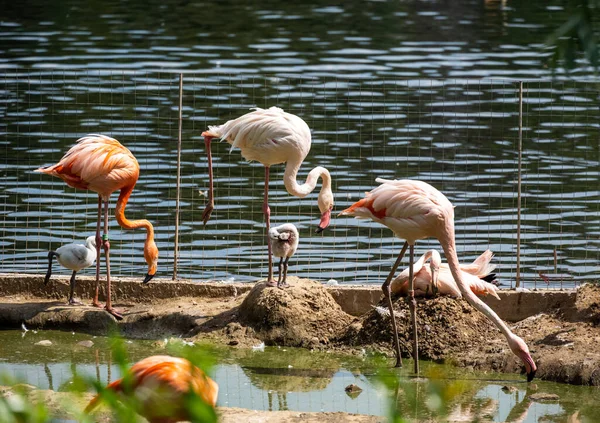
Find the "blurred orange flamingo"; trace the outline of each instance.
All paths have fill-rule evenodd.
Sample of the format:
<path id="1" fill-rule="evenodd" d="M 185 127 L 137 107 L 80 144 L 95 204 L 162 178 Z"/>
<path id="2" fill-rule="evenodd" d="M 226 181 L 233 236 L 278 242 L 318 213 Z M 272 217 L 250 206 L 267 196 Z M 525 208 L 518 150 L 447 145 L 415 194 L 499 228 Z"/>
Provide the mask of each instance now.
<path id="1" fill-rule="evenodd" d="M 205 403 L 214 407 L 217 401 L 218 385 L 199 368 L 186 359 L 163 355 L 148 357 L 139 361 L 130 368 L 128 376 L 110 383 L 105 389 L 118 393 L 131 394 L 137 401 L 137 407 L 136 411 L 151 423 L 172 423 L 181 421 L 192 420 L 186 401 L 190 392 L 196 395 Z M 101 396 L 99 395 L 92 399 L 85 409 L 84 413 L 89 413 L 101 402 Z M 129 382 L 123 382 L 130 376 Z"/>

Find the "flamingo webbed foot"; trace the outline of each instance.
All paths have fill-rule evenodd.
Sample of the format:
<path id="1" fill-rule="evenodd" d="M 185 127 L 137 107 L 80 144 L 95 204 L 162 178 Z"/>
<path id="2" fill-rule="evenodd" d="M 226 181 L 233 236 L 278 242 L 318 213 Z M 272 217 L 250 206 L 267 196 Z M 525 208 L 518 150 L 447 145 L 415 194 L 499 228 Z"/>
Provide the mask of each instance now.
<path id="1" fill-rule="evenodd" d="M 267 281 L 266 284 L 267 287 L 278 287 L 277 281 L 276 283 L 274 280 L 269 280 L 271 281 Z"/>
<path id="2" fill-rule="evenodd" d="M 290 287 L 290 285 L 285 282 L 280 284 L 279 284 L 276 286 L 280 289 L 285 289 Z"/>
<path id="3" fill-rule="evenodd" d="M 68 301 L 68 305 L 73 306 L 79 306 L 83 305 L 83 303 L 77 300 L 75 300 L 72 296 Z"/>
<path id="4" fill-rule="evenodd" d="M 100 303 L 95 300 L 94 300 L 91 305 L 93 307 L 99 308 L 103 308 L 103 307 Z"/>
<path id="5" fill-rule="evenodd" d="M 105 306 L 106 307 L 104 307 L 107 312 L 113 316 L 118 320 L 122 320 L 123 318 L 122 314 L 121 314 L 111 307 L 110 308 Z"/>

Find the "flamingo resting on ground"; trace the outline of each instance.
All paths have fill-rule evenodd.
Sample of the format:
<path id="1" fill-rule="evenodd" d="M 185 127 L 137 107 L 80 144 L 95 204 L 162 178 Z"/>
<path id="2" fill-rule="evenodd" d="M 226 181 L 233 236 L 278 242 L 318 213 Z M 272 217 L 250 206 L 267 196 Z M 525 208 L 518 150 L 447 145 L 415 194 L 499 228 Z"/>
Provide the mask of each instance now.
<path id="1" fill-rule="evenodd" d="M 117 202 L 115 214 L 118 224 L 123 228 L 128 229 L 145 228 L 147 232 L 144 248 L 144 256 L 148 266 L 148 271 L 143 282 L 147 283 L 156 273 L 158 257 L 158 250 L 154 241 L 154 229 L 151 223 L 146 219 L 130 221 L 124 215 L 126 205 L 139 176 L 139 165 L 132 153 L 115 139 L 102 135 L 93 134 L 82 138 L 69 150 L 57 164 L 35 170 L 60 178 L 73 188 L 91 190 L 98 193 L 98 217 L 96 231 L 96 280 L 93 306 L 100 307 L 98 300 L 98 290 L 100 274 L 100 248 L 104 247 L 107 277 L 106 310 L 118 319 L 123 317 L 111 307 L 111 292 L 108 226 L 108 208 L 110 196 L 116 189 L 121 191 Z M 104 219 L 104 231 L 101 239 L 100 235 L 100 227 L 103 215 Z M 104 214 L 102 214 L 102 206 L 104 202 Z"/>
<path id="2" fill-rule="evenodd" d="M 276 227 L 270 228 L 268 235 L 274 257 L 279 257 L 280 261 L 278 267 L 279 272 L 278 276 L 277 287 L 282 288 L 289 287 L 286 282 L 289 259 L 295 254 L 299 243 L 299 234 L 295 225 L 288 223 Z M 283 267 L 283 281 L 282 278 L 282 265 Z"/>
<path id="3" fill-rule="evenodd" d="M 246 160 L 259 162 L 265 166 L 265 181 L 263 210 L 266 222 L 266 234 L 270 228 L 270 209 L 268 203 L 269 170 L 272 165 L 285 163 L 284 184 L 289 194 L 302 198 L 313 191 L 320 176 L 322 180 L 322 187 L 318 197 L 318 206 L 322 216 L 316 233 L 322 232 L 329 224 L 331 212 L 334 205 L 330 172 L 325 168 L 320 166 L 311 170 L 304 184 L 300 185 L 296 181 L 298 170 L 311 148 L 311 136 L 309 127 L 301 118 L 276 107 L 265 109 L 257 108 L 253 111 L 219 126 L 209 126 L 209 130 L 202 133 L 205 139 L 209 168 L 209 181 L 208 202 L 201 218 L 206 225 L 214 208 L 212 158 L 210 147 L 213 138 L 219 138 L 228 142 L 234 147 L 240 148 L 241 154 Z M 268 263 L 269 267 L 267 285 L 276 286 L 273 278 L 271 245 L 268 241 Z"/>
<path id="4" fill-rule="evenodd" d="M 442 262 L 439 253 L 435 250 L 428 250 L 413 266 L 415 296 L 427 296 L 437 294 L 448 295 L 459 298 L 462 296 L 447 264 Z M 463 279 L 473 293 L 479 296 L 491 295 L 500 300 L 497 286 L 489 281 L 494 281 L 495 274 L 491 273 L 496 267 L 489 263 L 494 254 L 489 250 L 485 250 L 472 264 L 460 266 Z M 402 271 L 391 283 L 391 293 L 406 295 L 409 289 L 408 278 L 409 268 Z M 423 265 L 430 259 L 430 267 Z"/>
<path id="5" fill-rule="evenodd" d="M 526 370 L 528 382 L 532 380 L 537 369 L 526 344 L 521 338 L 512 333 L 508 327 L 491 308 L 481 301 L 471 290 L 465 281 L 456 252 L 454 224 L 454 208 L 448 199 L 439 191 L 427 183 L 414 180 L 387 180 L 379 178 L 375 180 L 381 184 L 340 214 L 354 216 L 358 218 L 369 218 L 390 228 L 398 237 L 407 240 L 382 287 L 383 292 L 387 299 L 390 316 L 394 316 L 390 287 L 393 276 L 406 250 L 410 245 L 409 282 L 409 294 L 413 327 L 413 357 L 415 361 L 415 372 L 418 373 L 418 357 L 416 323 L 416 303 L 414 299 L 413 271 L 414 253 L 414 245 L 417 240 L 432 237 L 437 238 L 444 250 L 450 271 L 462 295 L 467 301 L 495 324 L 505 337 L 512 352 L 523 361 Z M 401 366 L 400 350 L 395 318 L 391 319 L 397 357 L 396 366 Z"/>
<path id="6" fill-rule="evenodd" d="M 186 359 L 164 355 L 158 355 L 145 358 L 133 365 L 129 371 L 131 385 L 125 386 L 124 379 L 117 380 L 109 384 L 106 389 L 114 392 L 133 396 L 137 402 L 137 407 L 136 411 L 151 423 L 171 423 L 190 420 L 194 421 L 194 416 L 190 414 L 187 404 L 190 392 L 199 397 L 205 403 L 214 407 L 217 401 L 218 385 L 199 368 Z M 100 402 L 102 396 L 98 395 L 92 399 L 85 409 L 84 413 L 90 413 Z"/>
<path id="7" fill-rule="evenodd" d="M 68 305 L 77 305 L 82 303 L 74 300 L 74 293 L 76 273 L 81 270 L 90 267 L 95 261 L 97 252 L 95 236 L 89 236 L 86 240 L 85 245 L 73 243 L 62 246 L 55 251 L 48 252 L 48 262 L 49 260 L 48 270 L 45 277 L 44 284 L 47 284 L 52 274 L 52 267 L 53 257 L 56 257 L 59 263 L 64 267 L 73 271 L 70 281 L 70 291 L 68 301 Z"/>

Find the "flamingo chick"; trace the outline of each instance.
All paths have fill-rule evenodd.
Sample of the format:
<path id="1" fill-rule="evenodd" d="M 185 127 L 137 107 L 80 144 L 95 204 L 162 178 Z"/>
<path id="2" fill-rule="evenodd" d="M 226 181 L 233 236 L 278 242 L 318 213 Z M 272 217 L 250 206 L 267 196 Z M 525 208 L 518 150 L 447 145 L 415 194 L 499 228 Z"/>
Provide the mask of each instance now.
<path id="1" fill-rule="evenodd" d="M 139 176 L 139 165 L 133 154 L 115 139 L 102 135 L 93 134 L 82 138 L 69 150 L 57 164 L 48 167 L 36 169 L 36 172 L 45 173 L 60 178 L 73 188 L 89 190 L 98 193 L 98 217 L 96 229 L 96 280 L 93 306 L 100 307 L 98 301 L 100 270 L 100 247 L 104 248 L 106 267 L 106 278 L 107 288 L 105 309 L 117 319 L 122 319 L 121 315 L 112 308 L 111 299 L 110 260 L 109 255 L 110 245 L 108 237 L 108 207 L 111 194 L 120 189 L 120 193 L 116 206 L 115 216 L 118 223 L 122 228 L 129 229 L 146 228 L 146 240 L 144 246 L 144 257 L 148 265 L 148 271 L 143 282 L 148 282 L 156 273 L 158 258 L 158 251 L 154 239 L 154 229 L 151 223 L 146 219 L 130 221 L 124 216 L 125 208 Z M 102 218 L 104 216 L 104 232 L 101 239 L 100 235 L 100 229 Z M 102 213 L 102 204 L 104 204 L 104 213 Z"/>
<path id="2" fill-rule="evenodd" d="M 277 284 L 277 287 L 284 288 L 289 286 L 286 282 L 289 259 L 295 254 L 299 243 L 299 234 L 295 225 L 288 223 L 270 229 L 268 234 L 274 256 L 281 258 L 278 267 L 279 272 Z M 283 281 L 282 278 L 282 265 L 283 267 Z"/>
<path id="3" fill-rule="evenodd" d="M 89 236 L 86 240 L 86 245 L 73 243 L 62 246 L 55 251 L 48 252 L 48 259 L 49 263 L 47 272 L 44 281 L 45 286 L 48 283 L 52 272 L 53 257 L 56 257 L 58 262 L 64 267 L 73 271 L 70 281 L 70 289 L 68 301 L 68 305 L 78 305 L 82 303 L 74 300 L 74 293 L 76 274 L 79 271 L 89 267 L 96 261 L 96 245 L 95 236 Z"/>
<path id="4" fill-rule="evenodd" d="M 462 296 L 447 264 L 442 262 L 440 255 L 436 250 L 428 250 L 413 266 L 415 296 L 427 296 L 438 293 L 444 295 L 448 295 L 458 298 Z M 493 255 L 488 249 L 471 264 L 460 266 L 463 278 L 473 293 L 479 296 L 491 295 L 500 300 L 497 286 L 490 282 L 494 280 L 495 274 L 491 273 L 496 266 L 488 264 Z M 391 283 L 391 292 L 397 294 L 404 295 L 408 294 L 408 279 L 409 269 L 407 268 L 400 273 Z M 423 264 L 430 260 L 429 268 Z"/>
<path id="5" fill-rule="evenodd" d="M 397 237 L 407 240 L 381 289 L 387 298 L 390 315 L 394 316 L 390 285 L 395 272 L 406 250 L 410 245 L 409 282 L 409 292 L 413 330 L 413 356 L 415 363 L 415 373 L 418 373 L 418 353 L 416 323 L 416 303 L 414 299 L 414 281 L 413 277 L 414 245 L 417 240 L 432 237 L 438 239 L 445 253 L 450 271 L 463 297 L 474 307 L 488 318 L 504 335 L 512 352 L 523 361 L 526 370 L 528 382 L 532 380 L 537 369 L 526 344 L 521 338 L 513 334 L 508 327 L 490 307 L 473 294 L 464 278 L 456 252 L 454 222 L 454 208 L 450 201 L 439 191 L 425 182 L 414 180 L 388 180 L 376 178 L 380 185 L 366 194 L 366 196 L 340 213 L 361 218 L 369 218 L 390 228 Z M 397 358 L 396 367 L 401 365 L 400 350 L 395 318 L 391 318 Z"/>
<path id="6" fill-rule="evenodd" d="M 213 138 L 219 138 L 231 144 L 231 150 L 236 147 L 241 150 L 241 154 L 246 160 L 260 162 L 265 168 L 265 182 L 263 208 L 266 224 L 266 234 L 270 229 L 270 209 L 268 204 L 269 166 L 285 163 L 284 184 L 288 193 L 302 199 L 314 190 L 319 177 L 322 177 L 322 187 L 318 196 L 318 206 L 321 213 L 320 223 L 317 229 L 317 234 L 329 226 L 331 211 L 334 205 L 330 172 L 325 168 L 320 166 L 311 170 L 304 184 L 298 185 L 297 174 L 311 147 L 311 136 L 309 127 L 304 120 L 277 107 L 266 109 L 256 108 L 251 112 L 218 126 L 209 126 L 208 131 L 203 132 L 207 153 L 209 169 L 209 179 L 208 202 L 203 213 L 202 220 L 206 224 L 214 208 L 212 158 L 210 147 Z M 267 242 L 269 267 L 267 282 L 270 286 L 276 286 L 273 277 L 271 243 Z"/>
<path id="7" fill-rule="evenodd" d="M 145 358 L 133 365 L 128 371 L 129 383 L 124 383 L 125 378 L 117 380 L 109 384 L 105 389 L 118 393 L 132 395 L 137 402 L 136 412 L 145 418 L 151 423 L 171 423 L 190 420 L 195 421 L 194 416 L 190 414 L 188 402 L 190 393 L 199 397 L 204 403 L 214 407 L 217 401 L 218 385 L 199 368 L 186 359 L 164 355 L 158 355 Z M 85 409 L 84 413 L 90 413 L 99 403 L 101 399 L 101 394 L 92 399 Z"/>

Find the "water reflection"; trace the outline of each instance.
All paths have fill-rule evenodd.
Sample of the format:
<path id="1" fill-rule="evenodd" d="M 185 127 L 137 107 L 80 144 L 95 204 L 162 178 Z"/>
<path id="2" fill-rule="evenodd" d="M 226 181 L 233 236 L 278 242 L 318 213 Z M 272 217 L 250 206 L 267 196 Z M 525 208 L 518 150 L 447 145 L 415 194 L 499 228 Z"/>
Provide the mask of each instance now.
<path id="1" fill-rule="evenodd" d="M 414 419 L 433 419 L 443 421 L 476 421 L 536 422 L 545 419 L 552 421 L 585 421 L 600 412 L 596 399 L 597 387 L 570 386 L 540 381 L 530 384 L 513 379 L 511 375 L 483 375 L 427 362 L 422 364 L 423 374 L 428 378 L 413 378 L 401 371 L 391 370 L 388 363 L 374 357 L 351 357 L 287 348 L 267 348 L 263 351 L 218 348 L 212 352 L 219 359 L 212 373 L 220 388 L 218 405 L 263 410 L 321 411 L 342 411 L 362 414 L 387 415 L 390 405 L 395 406 L 402 415 Z M 0 350 L 0 374 L 15 377 L 40 388 L 61 391 L 69 391 L 74 374 L 90 377 L 104 384 L 121 377 L 119 368 L 113 363 L 107 338 L 51 331 L 28 332 L 23 338 L 17 330 L 0 332 L 2 344 L 10 344 L 12 348 Z M 157 353 L 157 348 L 164 348 L 163 344 L 150 341 L 127 341 L 126 347 L 132 361 Z M 529 396 L 542 392 L 560 395 L 560 402 L 535 402 Z M 363 391 L 357 396 L 347 396 L 344 388 L 350 384 L 357 384 Z M 381 382 L 391 375 L 394 385 L 391 398 Z M 41 339 L 51 340 L 53 344 L 49 347 L 34 346 Z M 90 348 L 77 344 L 83 340 L 92 341 L 94 345 Z M 510 378 L 494 380 L 494 376 Z"/>

